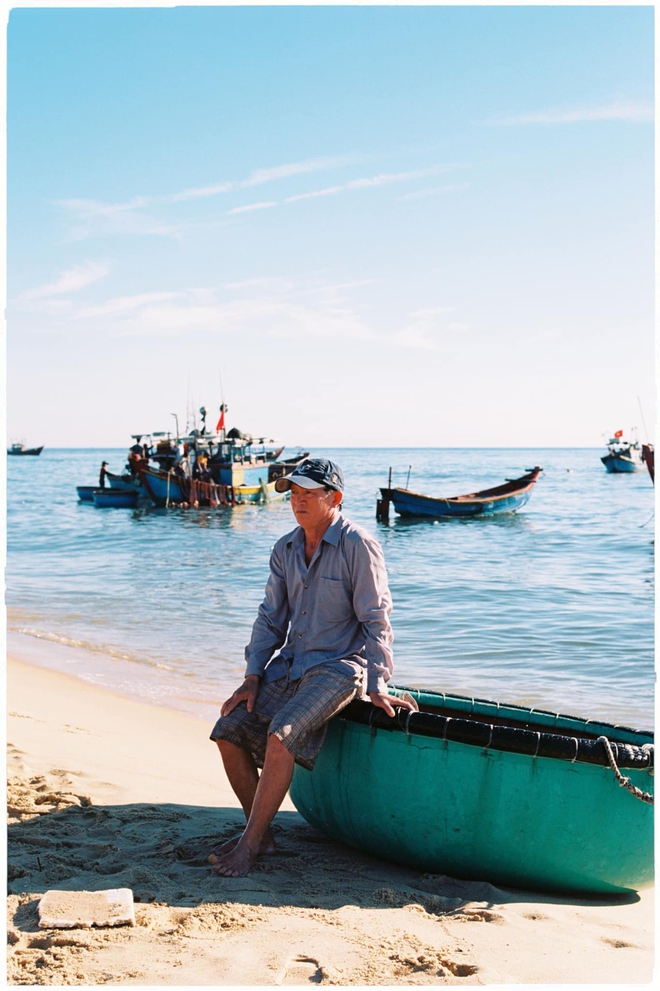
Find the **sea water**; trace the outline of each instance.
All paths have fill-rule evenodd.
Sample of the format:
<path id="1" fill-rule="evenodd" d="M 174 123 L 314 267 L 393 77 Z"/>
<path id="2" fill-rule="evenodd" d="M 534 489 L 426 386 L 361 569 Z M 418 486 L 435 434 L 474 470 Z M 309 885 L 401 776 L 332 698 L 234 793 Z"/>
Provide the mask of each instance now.
<path id="1" fill-rule="evenodd" d="M 645 468 L 633 475 L 607 475 L 597 449 L 325 449 L 313 452 L 339 462 L 346 476 L 344 514 L 377 535 L 384 549 L 393 599 L 395 683 L 526 705 L 641 727 L 651 727 L 653 714 L 654 489 Z M 8 457 L 7 575 L 8 639 L 11 652 L 134 697 L 191 712 L 208 721 L 215 717 L 220 704 L 243 679 L 244 651 L 267 577 L 270 548 L 295 524 L 288 501 L 214 509 L 100 509 L 77 500 L 76 485 L 96 484 L 102 459 L 117 473 L 125 462 L 125 450 L 45 449 L 40 457 Z M 388 525 L 375 520 L 376 497 L 393 469 L 393 484 L 431 495 L 456 496 L 517 478 L 537 464 L 544 469 L 527 505 L 515 514 L 467 520 L 404 520 L 391 511 Z"/>

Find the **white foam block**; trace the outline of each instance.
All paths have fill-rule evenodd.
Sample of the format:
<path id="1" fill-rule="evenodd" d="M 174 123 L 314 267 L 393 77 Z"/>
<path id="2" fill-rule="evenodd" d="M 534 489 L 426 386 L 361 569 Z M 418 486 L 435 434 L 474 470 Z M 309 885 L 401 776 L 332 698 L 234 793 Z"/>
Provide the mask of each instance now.
<path id="1" fill-rule="evenodd" d="M 91 892 L 85 891 L 47 890 L 38 904 L 39 926 L 43 928 L 68 928 L 109 927 L 121 925 L 135 925 L 133 893 L 128 887 Z"/>

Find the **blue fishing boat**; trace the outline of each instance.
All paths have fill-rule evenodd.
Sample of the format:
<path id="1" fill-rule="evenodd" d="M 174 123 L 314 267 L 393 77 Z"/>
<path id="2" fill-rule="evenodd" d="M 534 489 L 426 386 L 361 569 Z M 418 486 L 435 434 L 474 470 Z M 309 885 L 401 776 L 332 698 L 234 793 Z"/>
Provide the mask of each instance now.
<path id="1" fill-rule="evenodd" d="M 94 502 L 94 493 L 96 486 L 91 485 L 89 486 L 77 486 L 77 491 L 79 500 L 82 501 L 92 503 Z"/>
<path id="2" fill-rule="evenodd" d="M 537 466 L 519 478 L 507 481 L 499 486 L 460 496 L 444 498 L 424 495 L 407 489 L 391 487 L 391 471 L 389 487 L 380 489 L 382 498 L 377 502 L 377 517 L 385 522 L 389 517 L 389 504 L 393 504 L 395 511 L 402 516 L 413 516 L 437 518 L 460 518 L 465 519 L 514 512 L 526 504 L 543 468 Z"/>
<path id="3" fill-rule="evenodd" d="M 282 458 L 284 446 L 264 437 L 256 438 L 235 428 L 225 431 L 224 420 L 227 407 L 223 403 L 220 408 L 220 418 L 214 431 L 206 427 L 206 411 L 204 407 L 199 410 L 202 415 L 201 427 L 195 426 L 183 436 L 162 432 L 149 435 L 133 435 L 135 443 L 129 452 L 129 471 L 156 505 L 230 506 L 253 502 L 262 503 L 286 498 L 275 491 L 275 480 L 291 472 L 309 454 L 300 450 L 289 458 Z"/>
<path id="4" fill-rule="evenodd" d="M 327 736 L 312 772 L 296 765 L 290 791 L 292 801 L 304 818 L 324 834 L 368 852 L 422 871 L 536 890 L 598 895 L 637 891 L 653 883 L 653 733 L 521 706 L 400 687 L 389 692 L 414 698 L 420 711 L 397 710 L 394 718 L 365 701 L 354 701 L 329 722 Z"/>
<path id="5" fill-rule="evenodd" d="M 93 501 L 95 506 L 101 508 L 131 508 L 137 505 L 139 497 L 139 493 L 137 489 L 130 490 L 126 489 L 96 488 L 93 491 Z"/>
<path id="6" fill-rule="evenodd" d="M 636 472 L 641 467 L 640 446 L 636 440 L 631 442 L 623 440 L 623 431 L 617 431 L 608 442 L 608 453 L 600 458 L 609 473 L 629 473 Z"/>

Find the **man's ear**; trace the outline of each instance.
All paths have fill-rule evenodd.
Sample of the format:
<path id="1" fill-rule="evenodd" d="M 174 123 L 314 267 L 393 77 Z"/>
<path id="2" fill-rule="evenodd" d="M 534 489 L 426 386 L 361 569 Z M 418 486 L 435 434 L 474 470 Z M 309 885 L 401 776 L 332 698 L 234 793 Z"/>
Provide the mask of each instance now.
<path id="1" fill-rule="evenodd" d="M 333 494 L 334 497 L 333 502 L 334 507 L 337 507 L 341 505 L 343 497 L 343 494 L 340 492 L 335 490 Z"/>

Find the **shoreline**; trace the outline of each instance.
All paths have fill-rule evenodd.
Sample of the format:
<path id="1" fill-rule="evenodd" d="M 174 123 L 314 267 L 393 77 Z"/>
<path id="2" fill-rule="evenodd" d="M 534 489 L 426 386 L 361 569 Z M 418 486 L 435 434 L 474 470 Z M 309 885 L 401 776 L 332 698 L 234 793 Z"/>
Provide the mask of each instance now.
<path id="1" fill-rule="evenodd" d="M 9 831 L 8 981 L 13 984 L 100 984 L 234 986 L 305 985 L 311 983 L 360 986 L 451 984 L 640 984 L 652 980 L 654 890 L 649 889 L 627 900 L 583 900 L 498 888 L 490 884 L 425 874 L 376 859 L 324 838 L 304 822 L 287 798 L 273 825 L 280 851 L 261 860 L 247 878 L 218 878 L 205 862 L 212 844 L 237 832 L 244 821 L 205 726 L 192 716 L 130 699 L 67 674 L 8 658 Z M 38 930 L 36 902 L 47 889 L 95 890 L 129 886 L 136 900 L 136 926 L 111 929 Z"/>

